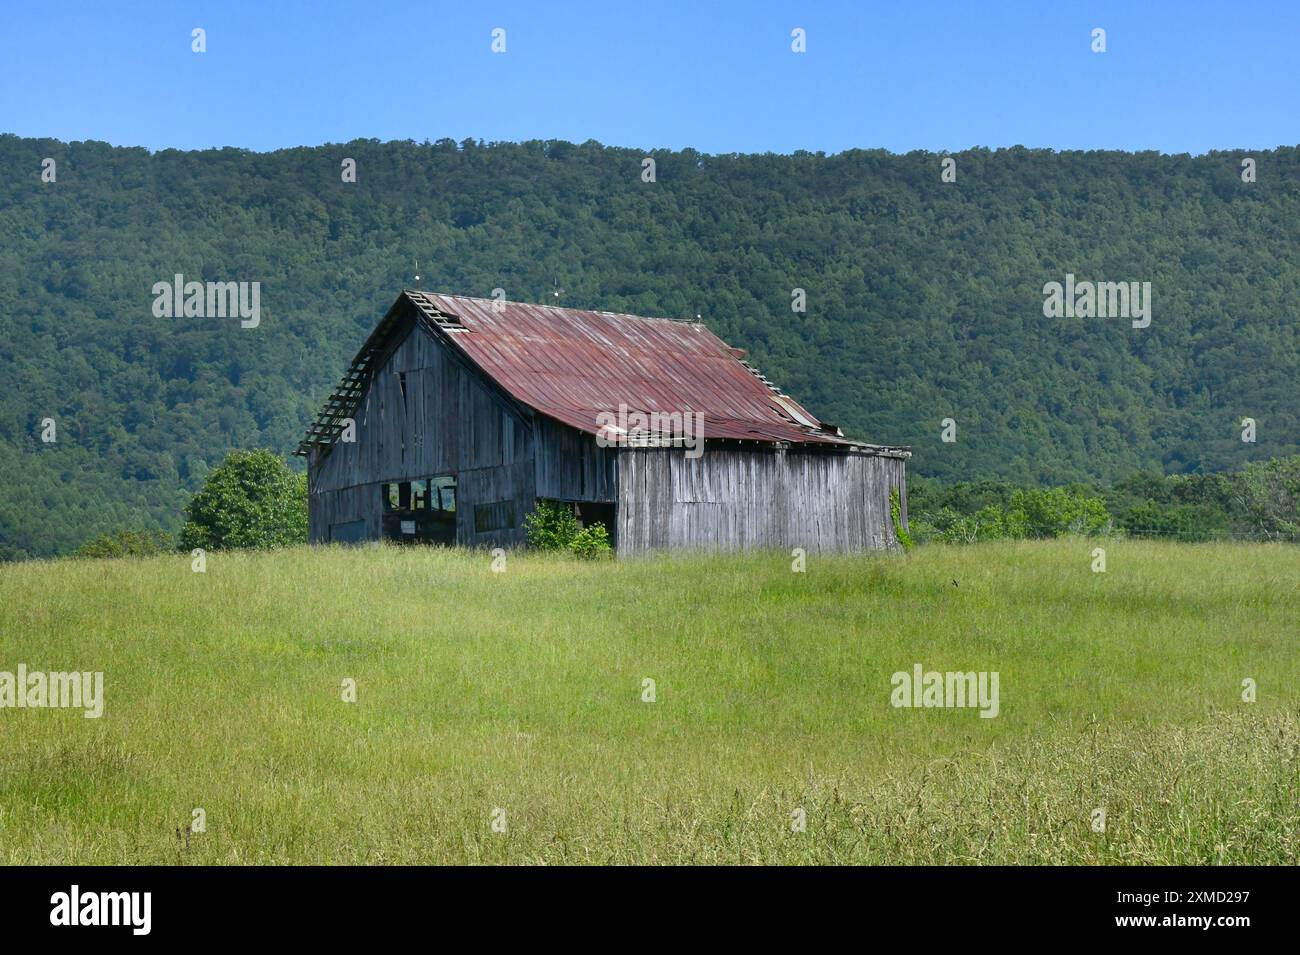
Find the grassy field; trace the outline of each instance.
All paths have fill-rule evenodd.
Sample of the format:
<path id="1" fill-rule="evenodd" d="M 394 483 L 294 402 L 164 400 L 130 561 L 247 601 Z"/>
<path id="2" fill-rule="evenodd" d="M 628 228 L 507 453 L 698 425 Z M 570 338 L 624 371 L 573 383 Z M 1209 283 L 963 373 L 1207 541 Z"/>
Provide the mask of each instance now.
<path id="1" fill-rule="evenodd" d="M 103 670 L 104 716 L 86 720 L 78 709 L 0 709 L 0 863 L 1296 863 L 1300 854 L 1300 548 L 1105 541 L 1107 572 L 1091 572 L 1093 541 L 923 547 L 908 555 L 809 559 L 806 574 L 791 573 L 789 556 L 687 557 L 592 564 L 513 554 L 496 574 L 487 555 L 426 549 L 300 549 L 270 554 L 210 554 L 206 573 L 192 573 L 188 556 L 137 561 L 31 562 L 0 567 L 0 670 Z M 1000 715 L 986 720 L 974 709 L 903 709 L 890 706 L 892 673 L 924 668 L 1000 673 Z M 207 831 L 177 840 L 197 806 L 205 810 Z M 1245 678 L 1257 681 L 1258 701 L 1242 702 Z M 342 700 L 344 679 L 356 680 L 356 702 Z M 1092 813 L 1105 808 L 1105 832 L 1092 831 Z M 642 702 L 644 679 L 655 680 L 655 702 Z M 807 831 L 791 831 L 794 811 L 803 808 Z M 505 832 L 492 831 L 496 809 L 504 810 Z"/>

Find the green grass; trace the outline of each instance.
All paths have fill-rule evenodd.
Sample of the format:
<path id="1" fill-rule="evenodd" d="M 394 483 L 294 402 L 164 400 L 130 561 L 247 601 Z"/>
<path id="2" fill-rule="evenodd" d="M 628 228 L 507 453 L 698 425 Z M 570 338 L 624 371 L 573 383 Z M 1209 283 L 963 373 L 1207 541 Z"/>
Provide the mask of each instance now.
<path id="1" fill-rule="evenodd" d="M 298 549 L 268 554 L 210 554 L 206 574 L 191 573 L 189 558 L 21 563 L 0 567 L 0 670 L 104 670 L 106 707 L 98 721 L 69 710 L 0 709 L 0 863 L 1296 863 L 1300 850 L 1300 646 L 1297 642 L 1300 548 L 1106 541 L 1108 572 L 1092 574 L 1090 540 L 919 548 L 908 556 L 809 558 L 806 574 L 791 573 L 789 556 L 683 557 L 596 564 L 513 554 L 499 575 L 486 554 L 419 549 Z M 928 669 L 1000 672 L 1000 716 L 983 720 L 974 709 L 893 709 L 889 676 L 920 662 Z M 208 825 L 184 850 L 175 836 L 201 806 Z M 1257 680 L 1258 702 L 1242 702 L 1241 681 Z M 341 701 L 343 679 L 356 679 L 358 702 Z M 1091 831 L 1090 812 L 1105 807 L 1107 831 Z M 645 677 L 656 680 L 657 702 L 640 700 Z M 506 833 L 491 831 L 494 808 L 506 809 Z M 794 808 L 806 810 L 806 832 L 790 831 Z"/>

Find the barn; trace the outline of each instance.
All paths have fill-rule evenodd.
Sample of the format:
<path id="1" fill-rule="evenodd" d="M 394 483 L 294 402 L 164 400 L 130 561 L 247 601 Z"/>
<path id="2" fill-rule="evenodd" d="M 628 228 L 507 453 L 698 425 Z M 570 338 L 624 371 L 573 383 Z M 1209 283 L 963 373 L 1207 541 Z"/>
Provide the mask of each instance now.
<path id="1" fill-rule="evenodd" d="M 673 549 L 803 548 L 807 553 L 879 549 L 896 543 L 889 503 L 894 489 L 906 523 L 906 448 L 854 442 L 804 409 L 701 323 L 455 296 L 405 289 L 369 336 L 295 452 L 308 460 L 310 540 L 322 543 L 380 540 L 496 547 L 525 544 L 524 518 L 542 500 L 571 507 L 581 523 L 604 522 L 619 556 Z"/>

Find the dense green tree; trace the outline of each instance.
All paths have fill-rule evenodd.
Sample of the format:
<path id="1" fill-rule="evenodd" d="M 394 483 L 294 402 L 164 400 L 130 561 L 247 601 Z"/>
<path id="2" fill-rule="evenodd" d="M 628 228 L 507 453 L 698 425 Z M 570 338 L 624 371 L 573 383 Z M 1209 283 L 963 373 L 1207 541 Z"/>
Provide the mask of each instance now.
<path id="1" fill-rule="evenodd" d="M 1300 507 L 1296 506 L 1300 498 L 1300 456 L 1287 459 L 1251 464 L 1245 469 L 1235 487 L 1236 498 L 1250 531 L 1265 539 L 1300 541 Z"/>
<path id="2" fill-rule="evenodd" d="M 181 544 L 184 549 L 263 548 L 303 543 L 307 541 L 306 475 L 293 472 L 277 454 L 266 450 L 232 452 L 221 465 L 210 472 L 203 486 L 185 509 L 186 520 L 181 533 Z"/>
<path id="3" fill-rule="evenodd" d="M 154 556 L 175 551 L 175 545 L 170 535 L 163 531 L 153 530 L 134 530 L 126 529 L 99 535 L 83 544 L 74 551 L 73 556 L 80 558 L 110 558 Z"/>

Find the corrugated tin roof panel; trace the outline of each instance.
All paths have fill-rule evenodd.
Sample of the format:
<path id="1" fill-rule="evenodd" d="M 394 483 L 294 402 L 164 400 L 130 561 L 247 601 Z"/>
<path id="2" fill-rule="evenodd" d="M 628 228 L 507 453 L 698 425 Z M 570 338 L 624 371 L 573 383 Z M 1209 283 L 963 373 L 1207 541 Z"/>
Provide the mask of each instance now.
<path id="1" fill-rule="evenodd" d="M 620 406 L 641 414 L 702 412 L 705 438 L 852 445 L 788 396 L 782 395 L 739 357 L 738 353 L 700 323 L 473 298 L 409 290 L 403 293 L 436 322 L 439 315 L 453 317 L 467 330 L 447 337 L 516 400 L 577 429 L 591 433 L 599 430 L 598 415 L 618 412 Z M 801 425 L 800 417 L 816 425 Z"/>

